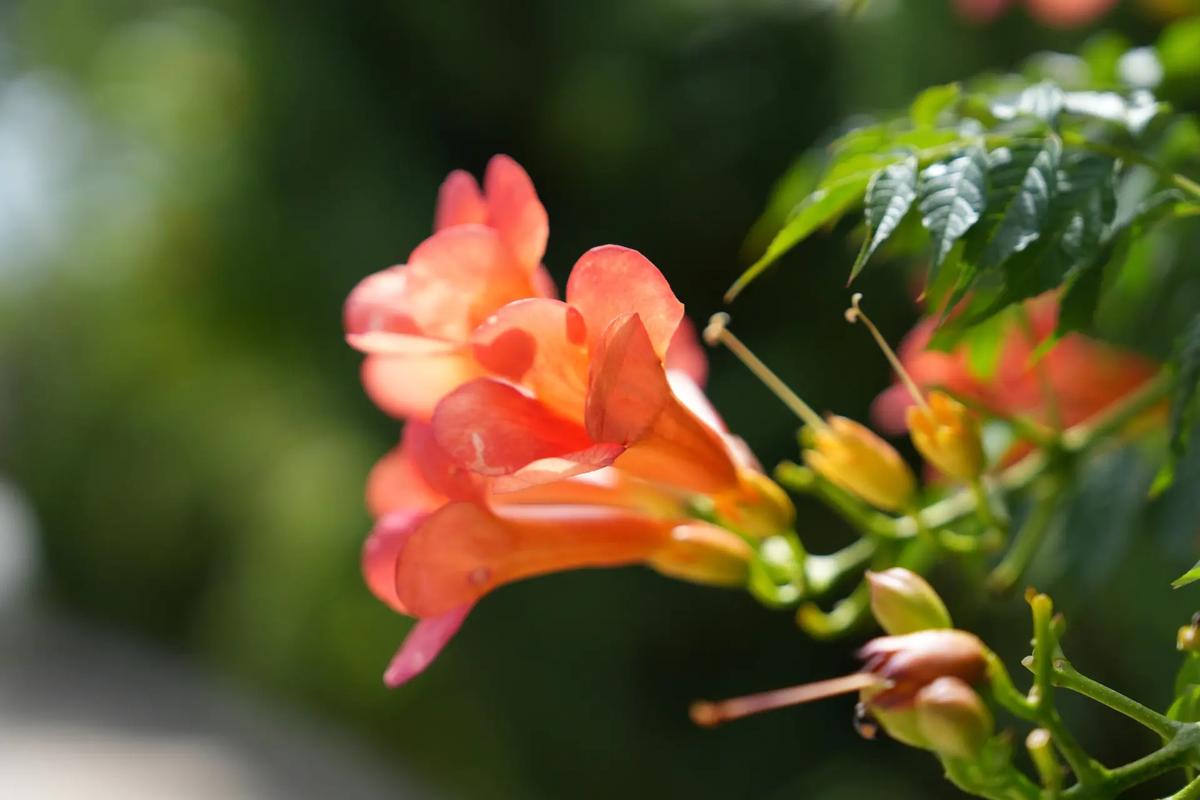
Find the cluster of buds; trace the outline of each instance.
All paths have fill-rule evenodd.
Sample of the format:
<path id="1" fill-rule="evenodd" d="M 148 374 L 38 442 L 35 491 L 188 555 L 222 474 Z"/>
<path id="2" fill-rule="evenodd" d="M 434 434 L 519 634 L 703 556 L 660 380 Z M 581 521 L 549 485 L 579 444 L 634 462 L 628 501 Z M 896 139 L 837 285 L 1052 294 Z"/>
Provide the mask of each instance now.
<path id="1" fill-rule="evenodd" d="M 888 635 L 871 640 L 858 653 L 864 664 L 858 672 L 830 680 L 714 703 L 701 701 L 692 706 L 692 718 L 698 725 L 711 726 L 756 713 L 844 694 L 859 693 L 857 712 L 861 730 L 870 735 L 872 719 L 896 740 L 955 759 L 975 759 L 994 732 L 994 718 L 974 688 L 986 678 L 986 646 L 973 634 L 953 628 L 944 603 L 924 579 L 908 570 L 896 568 L 871 576 L 871 608 Z"/>
<path id="2" fill-rule="evenodd" d="M 504 155 L 490 161 L 482 188 L 467 172 L 452 172 L 440 190 L 433 235 L 416 247 L 405 264 L 368 276 L 351 292 L 344 309 L 347 340 L 366 355 L 362 383 L 379 408 L 406 421 L 399 446 L 380 461 L 368 480 L 367 501 L 377 521 L 362 553 L 366 582 L 377 596 L 396 610 L 419 619 L 384 676 L 395 686 L 426 669 L 484 594 L 508 582 L 565 569 L 643 563 L 669 576 L 712 585 L 745 585 L 753 552 L 750 542 L 790 529 L 794 512 L 788 498 L 762 471 L 744 443 L 730 434 L 702 392 L 707 361 L 683 308 L 659 270 L 638 252 L 613 245 L 591 249 L 574 264 L 562 301 L 542 264 L 548 233 L 547 215 L 524 169 Z"/>

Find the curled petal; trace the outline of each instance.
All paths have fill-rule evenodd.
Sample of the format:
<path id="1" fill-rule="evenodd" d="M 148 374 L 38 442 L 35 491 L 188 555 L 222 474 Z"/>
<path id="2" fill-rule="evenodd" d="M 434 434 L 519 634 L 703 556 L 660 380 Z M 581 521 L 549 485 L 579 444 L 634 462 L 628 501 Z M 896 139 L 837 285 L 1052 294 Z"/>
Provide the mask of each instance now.
<path id="1" fill-rule="evenodd" d="M 442 397 L 480 374 L 480 369 L 470 356 L 461 351 L 405 356 L 372 355 L 365 359 L 362 369 L 362 380 L 367 394 L 378 407 L 392 416 L 428 419 Z"/>
<path id="2" fill-rule="evenodd" d="M 367 480 L 366 497 L 368 509 L 373 516 L 380 517 L 391 512 L 407 509 L 431 511 L 445 502 L 446 497 L 433 489 L 423 475 L 414 460 L 411 451 L 402 440 L 401 445 L 387 453 L 373 467 Z"/>
<path id="3" fill-rule="evenodd" d="M 400 613 L 409 613 L 398 597 L 396 586 L 396 571 L 400 556 L 410 538 L 428 514 L 417 509 L 405 509 L 388 514 L 378 520 L 364 543 L 361 562 L 364 579 L 374 595 Z"/>
<path id="4" fill-rule="evenodd" d="M 661 361 L 665 356 L 683 316 L 683 306 L 674 295 L 666 279 L 654 265 L 637 251 L 614 245 L 595 247 L 583 255 L 576 264 L 569 278 L 566 290 L 567 302 L 581 311 L 586 322 L 592 348 L 596 348 L 599 338 L 613 321 L 624 315 L 635 314 L 640 317 L 655 352 Z"/>
<path id="5" fill-rule="evenodd" d="M 612 321 L 595 347 L 592 360 L 585 418 L 588 432 L 594 441 L 630 444 L 645 436 L 673 396 L 659 357 L 655 352 L 646 327 L 637 314 L 625 314 Z"/>
<path id="6" fill-rule="evenodd" d="M 531 272 L 538 267 L 544 254 L 548 235 L 548 218 L 529 177 L 523 168 L 507 155 L 497 155 L 490 160 L 485 175 L 484 184 L 489 214 L 489 224 L 498 231 L 505 244 L 527 271 Z"/>
<path id="7" fill-rule="evenodd" d="M 489 379 L 478 379 L 463 386 L 444 398 L 438 405 L 433 417 L 433 427 L 438 444 L 452 458 L 480 475 L 493 476 L 509 475 L 536 461 L 565 456 L 592 448 L 593 442 L 579 424 L 556 414 L 545 405 L 512 386 Z"/>
<path id="8" fill-rule="evenodd" d="M 519 515 L 509 508 L 499 517 L 472 503 L 452 503 L 430 516 L 408 540 L 397 566 L 396 583 L 399 598 L 409 612 L 422 617 L 435 616 L 471 603 L 498 586 L 532 576 L 576 568 L 620 565 L 644 561 L 670 541 L 672 522 L 629 514 L 622 510 L 574 506 L 530 508 Z"/>
<path id="9" fill-rule="evenodd" d="M 701 388 L 705 386 L 708 374 L 707 356 L 701 344 L 694 323 L 684 315 L 671 341 L 666 354 L 665 363 L 669 372 L 677 372 L 687 376 L 696 386 Z"/>
<path id="10" fill-rule="evenodd" d="M 407 274 L 405 266 L 395 266 L 367 276 L 358 283 L 347 298 L 343 309 L 344 327 L 348 335 L 363 334 L 373 332 L 386 332 L 406 334 L 421 334 L 408 309 L 408 299 L 406 294 Z"/>
<path id="11" fill-rule="evenodd" d="M 561 415 L 582 420 L 587 381 L 586 326 L 579 312 L 564 302 L 543 298 L 531 298 L 510 303 L 488 318 L 472 335 L 473 352 L 477 361 L 487 370 L 501 377 L 529 388 L 540 401 Z"/>
<path id="12" fill-rule="evenodd" d="M 462 170 L 455 170 L 449 174 L 439 189 L 434 224 L 435 231 L 463 224 L 488 224 L 488 208 L 477 182 L 473 176 Z"/>
<path id="13" fill-rule="evenodd" d="M 346 335 L 347 342 L 355 349 L 367 354 L 375 354 L 393 356 L 421 356 L 452 353 L 463 348 L 460 344 L 441 339 L 431 338 L 427 336 L 377 331 L 362 333 Z"/>
<path id="14" fill-rule="evenodd" d="M 532 295 L 529 276 L 515 261 L 495 230 L 479 225 L 459 225 L 441 230 L 421 243 L 410 256 L 406 275 L 408 310 L 420 330 L 430 336 L 459 342 L 467 340 L 471 331 L 488 316 L 507 302 Z"/>
<path id="15" fill-rule="evenodd" d="M 626 450 L 614 464 L 640 477 L 674 484 L 682 488 L 703 492 L 720 491 L 737 485 L 737 471 L 722 434 L 689 411 L 675 396 L 639 317 L 635 314 L 624 316 L 613 322 L 605 333 L 594 356 L 586 412 L 587 430 L 595 441 L 619 443 L 626 446 Z"/>
<path id="16" fill-rule="evenodd" d="M 396 688 L 424 671 L 436 658 L 449 641 L 459 630 L 471 608 L 467 605 L 448 611 L 443 614 L 418 621 L 410 631 L 385 672 L 384 681 L 389 688 Z"/>

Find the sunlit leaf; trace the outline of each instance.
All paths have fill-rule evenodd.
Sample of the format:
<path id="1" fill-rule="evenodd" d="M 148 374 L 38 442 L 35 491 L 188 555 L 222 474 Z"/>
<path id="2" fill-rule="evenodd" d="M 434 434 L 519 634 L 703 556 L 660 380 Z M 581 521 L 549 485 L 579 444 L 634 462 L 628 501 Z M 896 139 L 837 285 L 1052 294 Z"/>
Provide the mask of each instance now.
<path id="1" fill-rule="evenodd" d="M 919 128 L 932 128 L 936 126 L 939 117 L 942 113 L 956 104 L 961 94 L 961 86 L 958 82 L 930 87 L 926 89 L 919 94 L 910 106 L 910 117 L 914 125 Z"/>
<path id="2" fill-rule="evenodd" d="M 1055 136 L 1049 136 L 1041 143 L 1022 144 L 997 149 L 989 155 L 989 181 L 988 214 L 992 219 L 977 265 L 982 271 L 997 266 L 1014 254 L 1023 250 L 1039 237 L 1049 217 L 1051 199 L 1057 190 L 1058 165 L 1061 153 L 1061 141 Z"/>
<path id="3" fill-rule="evenodd" d="M 1064 94 L 1058 86 L 1048 80 L 1023 89 L 1015 98 L 992 102 L 991 109 L 996 118 L 1002 120 L 1011 120 L 1021 116 L 1033 117 L 1050 125 L 1055 125 L 1064 105 Z"/>
<path id="4" fill-rule="evenodd" d="M 936 279 L 936 272 L 954 245 L 980 218 L 986 208 L 987 186 L 987 161 L 985 152 L 979 146 L 971 146 L 952 158 L 932 164 L 921 173 L 919 187 L 919 205 L 922 223 L 929 232 L 933 245 L 933 273 L 931 280 Z"/>
<path id="5" fill-rule="evenodd" d="M 917 158 L 910 156 L 902 161 L 884 168 L 875 174 L 867 188 L 864 206 L 867 225 L 867 236 L 850 274 L 850 283 L 856 278 L 874 253 L 895 231 L 909 210 L 916 196 L 918 169 Z"/>

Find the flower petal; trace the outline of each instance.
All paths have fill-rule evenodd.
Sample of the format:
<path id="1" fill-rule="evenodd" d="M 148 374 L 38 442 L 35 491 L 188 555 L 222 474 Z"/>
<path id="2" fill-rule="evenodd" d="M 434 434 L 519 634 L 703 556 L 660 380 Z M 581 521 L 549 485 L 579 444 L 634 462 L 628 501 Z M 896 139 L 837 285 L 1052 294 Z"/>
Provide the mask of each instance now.
<path id="1" fill-rule="evenodd" d="M 407 271 L 405 266 L 399 265 L 374 273 L 361 280 L 350 293 L 344 305 L 343 314 L 345 331 L 348 335 L 361 334 L 378 331 L 408 334 L 420 334 L 419 330 L 408 309 L 408 300 L 406 295 Z"/>
<path id="2" fill-rule="evenodd" d="M 457 633 L 471 609 L 471 605 L 465 605 L 435 617 L 420 620 L 410 631 L 385 672 L 384 681 L 389 688 L 396 688 L 424 671 L 436 658 L 452 637 Z"/>
<path id="3" fill-rule="evenodd" d="M 669 372 L 680 372 L 687 376 L 698 388 L 704 388 L 708 374 L 708 365 L 706 353 L 700 342 L 696 328 L 690 318 L 683 316 L 666 352 L 665 363 Z"/>
<path id="4" fill-rule="evenodd" d="M 531 180 L 523 168 L 507 155 L 497 155 L 490 160 L 485 175 L 484 183 L 489 215 L 489 224 L 498 231 L 505 244 L 529 273 L 539 266 L 544 254 L 549 231 L 547 214 L 537 195 Z"/>
<path id="5" fill-rule="evenodd" d="M 538 459 L 556 456 L 587 448 L 592 444 L 581 426 L 557 415 L 540 402 L 509 385 L 488 379 L 478 379 L 463 386 L 443 399 L 432 418 L 437 442 L 448 455 L 479 474 L 492 476 L 510 473 Z"/>
<path id="6" fill-rule="evenodd" d="M 363 545 L 361 563 L 364 579 L 374 595 L 400 613 L 409 613 L 398 597 L 396 589 L 396 571 L 400 554 L 421 523 L 428 517 L 428 512 L 412 509 L 406 509 L 385 515 L 378 520 Z"/>
<path id="7" fill-rule="evenodd" d="M 450 173 L 439 188 L 434 225 L 434 230 L 439 231 L 453 226 L 467 224 L 488 224 L 488 207 L 477 182 L 471 174 L 462 170 L 455 170 Z"/>
<path id="8" fill-rule="evenodd" d="M 369 512 L 376 517 L 400 510 L 424 510 L 431 511 L 445 502 L 445 496 L 433 489 L 425 479 L 413 458 L 411 448 L 402 440 L 401 444 L 382 457 L 371 470 L 367 480 L 366 499 Z M 411 424 L 405 428 L 406 435 Z"/>
<path id="9" fill-rule="evenodd" d="M 459 342 L 465 341 L 476 326 L 505 303 L 533 295 L 528 274 L 517 264 L 495 230 L 479 225 L 459 225 L 441 230 L 421 243 L 411 254 L 407 269 L 405 294 L 410 315 L 420 330 L 428 335 Z"/>
<path id="10" fill-rule="evenodd" d="M 516 517 L 509 508 L 501 517 L 471 503 L 452 503 L 429 517 L 409 539 L 397 564 L 396 585 L 402 604 L 417 616 L 432 617 L 471 603 L 497 586 L 527 577 L 580 567 L 613 566 L 643 561 L 670 542 L 672 522 L 635 515 L 617 509 L 574 506 L 532 508 Z"/>
<path id="11" fill-rule="evenodd" d="M 392 416 L 428 419 L 441 398 L 480 374 L 480 369 L 469 355 L 460 350 L 448 353 L 398 356 L 372 355 L 365 359 L 362 368 L 362 380 L 367 394 L 378 407 Z"/>
<path id="12" fill-rule="evenodd" d="M 628 449 L 613 463 L 639 477 L 675 484 L 682 488 L 704 492 L 721 491 L 738 485 L 737 470 L 720 431 L 712 428 L 685 407 L 674 394 L 639 317 L 634 314 L 618 318 L 605 332 L 594 355 L 586 411 L 586 422 L 589 434 L 595 441 L 623 444 Z"/>
<path id="13" fill-rule="evenodd" d="M 621 316 L 632 313 L 640 317 L 656 354 L 661 359 L 665 356 L 683 316 L 683 306 L 674 295 L 666 279 L 653 264 L 637 251 L 614 245 L 606 245 L 589 250 L 577 262 L 569 278 L 566 291 L 567 302 L 578 309 L 584 316 L 593 350 L 609 324 Z"/>
<path id="14" fill-rule="evenodd" d="M 574 419 L 582 419 L 587 380 L 586 326 L 579 312 L 564 302 L 544 298 L 533 298 L 513 302 L 503 307 L 477 328 L 472 336 L 473 351 L 476 359 L 484 368 L 504 378 L 528 387 L 539 400 L 558 413 Z"/>

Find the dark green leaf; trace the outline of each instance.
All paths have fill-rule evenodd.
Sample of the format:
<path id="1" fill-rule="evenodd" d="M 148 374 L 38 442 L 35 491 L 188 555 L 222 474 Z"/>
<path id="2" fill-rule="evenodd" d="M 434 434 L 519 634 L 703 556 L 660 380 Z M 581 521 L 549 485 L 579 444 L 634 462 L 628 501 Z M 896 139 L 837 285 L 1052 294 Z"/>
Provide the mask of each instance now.
<path id="1" fill-rule="evenodd" d="M 909 210 L 916 195 L 918 163 L 916 157 L 910 157 L 884 168 L 875 174 L 867 188 L 865 200 L 865 213 L 867 225 L 867 236 L 850 274 L 849 282 L 854 280 L 874 253 L 895 231 Z"/>
<path id="2" fill-rule="evenodd" d="M 931 128 L 936 126 L 938 119 L 942 112 L 956 104 L 961 94 L 961 86 L 957 83 L 951 83 L 928 88 L 921 92 L 910 106 L 910 117 L 914 125 L 919 128 Z"/>
<path id="3" fill-rule="evenodd" d="M 1177 453 L 1182 453 L 1195 413 L 1193 402 L 1200 387 L 1200 312 L 1189 323 L 1180 337 L 1172 363 L 1177 372 L 1177 384 L 1172 402 L 1170 421 L 1170 432 L 1172 447 Z"/>
<path id="4" fill-rule="evenodd" d="M 1050 201 L 1057 189 L 1058 164 L 1061 153 L 1061 141 L 1051 135 L 1040 144 L 1028 144 L 999 148 L 989 155 L 989 174 L 990 191 L 988 202 L 990 223 L 986 229 L 986 241 L 976 263 L 980 271 L 992 268 L 1024 249 L 1038 238 L 1049 216 Z"/>
<path id="5" fill-rule="evenodd" d="M 954 245 L 980 218 L 986 207 L 987 185 L 987 161 L 985 152 L 979 146 L 970 146 L 950 159 L 932 164 L 921 173 L 919 188 L 919 206 L 924 227 L 929 231 L 934 247 L 932 280 L 936 279 L 936 272 Z"/>

